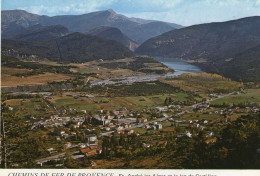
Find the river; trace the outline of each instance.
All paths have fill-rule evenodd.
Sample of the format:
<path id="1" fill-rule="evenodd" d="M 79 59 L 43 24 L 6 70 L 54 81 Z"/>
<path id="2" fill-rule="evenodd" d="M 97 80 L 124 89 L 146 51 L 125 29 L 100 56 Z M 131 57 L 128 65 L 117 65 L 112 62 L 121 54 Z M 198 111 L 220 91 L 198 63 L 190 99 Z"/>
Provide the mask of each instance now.
<path id="1" fill-rule="evenodd" d="M 155 81 L 160 77 L 178 76 L 185 73 L 198 73 L 202 72 L 200 68 L 194 65 L 192 65 L 184 61 L 176 59 L 168 58 L 154 58 L 158 61 L 162 63 L 168 67 L 174 70 L 175 70 L 175 72 L 162 75 L 154 74 L 150 75 L 136 76 L 119 77 L 111 79 L 101 80 L 102 81 L 97 81 L 91 84 L 91 86 L 102 85 L 109 85 L 119 83 L 127 84 L 131 84 L 135 82 L 146 82 Z"/>

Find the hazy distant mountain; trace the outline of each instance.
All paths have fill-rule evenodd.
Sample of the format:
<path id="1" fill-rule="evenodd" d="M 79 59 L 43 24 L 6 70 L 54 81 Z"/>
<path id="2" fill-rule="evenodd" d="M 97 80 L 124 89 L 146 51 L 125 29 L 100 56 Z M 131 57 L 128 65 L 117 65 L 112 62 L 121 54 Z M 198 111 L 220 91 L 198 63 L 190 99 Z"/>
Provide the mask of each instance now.
<path id="1" fill-rule="evenodd" d="M 45 16 L 42 16 L 34 14 L 29 13 L 23 10 L 8 10 L 6 11 L 2 11 L 1 16 L 1 27 L 2 37 L 7 37 L 17 32 L 24 30 L 24 29 L 37 24 L 39 23 L 39 21 L 43 20 L 49 17 Z"/>
<path id="2" fill-rule="evenodd" d="M 236 20 L 218 23 L 213 23 L 197 25 L 179 29 L 171 31 L 150 39 L 137 48 L 136 53 L 157 56 L 175 58 L 179 58 L 204 61 L 203 63 L 197 63 L 200 65 L 207 71 L 217 72 L 221 73 L 225 64 L 225 72 L 232 72 L 232 64 L 228 63 L 236 63 L 236 66 L 242 64 L 246 64 L 247 62 L 246 58 L 237 59 L 240 53 L 247 52 L 250 48 L 254 48 L 260 44 L 260 17 L 250 17 Z M 260 63 L 260 60 L 256 61 Z"/>
<path id="3" fill-rule="evenodd" d="M 47 58 L 51 60 L 58 61 L 84 62 L 97 59 L 116 59 L 120 58 L 131 57 L 135 54 L 127 48 L 121 44 L 115 41 L 103 39 L 99 37 L 95 36 L 86 35 L 79 33 L 73 33 L 53 40 L 42 42 L 38 42 L 34 43 L 21 41 L 9 40 L 2 40 L 2 53 L 6 55 L 16 56 L 19 55 L 36 55 L 42 58 Z"/>
<path id="4" fill-rule="evenodd" d="M 129 29 L 128 30 L 131 35 L 130 37 L 135 39 L 138 43 L 141 43 L 152 37 L 157 36 L 165 32 L 175 29 L 168 24 L 164 22 L 151 22 L 149 23 L 141 24 Z"/>
<path id="5" fill-rule="evenodd" d="M 119 29 L 111 27 L 104 26 L 98 27 L 84 33 L 86 34 L 99 36 L 99 37 L 111 40 L 113 40 L 117 41 L 122 44 L 128 48 L 133 51 L 138 47 L 138 44 L 130 39 L 122 33 Z"/>
<path id="6" fill-rule="evenodd" d="M 60 25 L 50 26 L 35 25 L 25 29 L 7 38 L 9 39 L 26 41 L 30 42 L 45 41 L 53 39 L 67 35 L 69 33 L 68 29 Z"/>
<path id="7" fill-rule="evenodd" d="M 140 24 L 145 24 L 153 22 L 159 22 L 161 21 L 153 20 L 145 20 L 145 19 L 130 17 L 132 18 L 128 18 L 132 21 Z M 178 29 L 183 28 L 183 26 L 173 23 L 163 22 L 165 23 L 173 27 L 173 28 Z"/>
<path id="8" fill-rule="evenodd" d="M 97 27 L 104 26 L 114 27 L 120 29 L 123 33 L 134 41 L 141 43 L 150 38 L 168 31 L 175 29 L 174 24 L 170 23 L 160 22 L 159 23 L 152 21 L 139 19 L 139 23 L 138 20 L 134 20 L 125 16 L 116 13 L 111 9 L 109 10 L 101 11 L 80 15 L 65 15 L 49 17 L 47 16 L 41 16 L 29 13 L 24 11 L 18 10 L 2 11 L 2 32 L 3 36 L 6 36 L 6 33 L 10 34 L 6 29 L 10 28 L 10 24 L 14 23 L 25 28 L 39 23 L 45 26 L 50 25 L 61 25 L 67 28 L 71 31 L 76 32 L 83 32 L 88 31 Z M 148 23 L 153 23 L 152 25 L 153 29 L 146 28 Z M 147 23 L 143 22 L 147 21 Z"/>

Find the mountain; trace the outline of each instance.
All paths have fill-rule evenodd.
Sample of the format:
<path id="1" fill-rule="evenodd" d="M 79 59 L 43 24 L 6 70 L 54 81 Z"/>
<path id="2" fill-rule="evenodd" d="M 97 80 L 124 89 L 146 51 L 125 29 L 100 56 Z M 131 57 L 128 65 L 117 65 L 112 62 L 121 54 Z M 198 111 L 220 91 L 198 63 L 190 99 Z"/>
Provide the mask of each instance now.
<path id="1" fill-rule="evenodd" d="M 23 10 L 5 10 L 7 11 L 2 11 L 1 16 L 1 29 L 2 37 L 9 37 L 15 33 L 23 30 L 31 26 L 38 24 L 39 22 L 40 21 L 45 19 L 49 17 L 45 16 L 42 16 L 34 14 L 29 13 Z"/>
<path id="2" fill-rule="evenodd" d="M 115 41 L 103 39 L 96 36 L 85 35 L 80 33 L 74 33 L 52 40 L 41 42 L 37 42 L 35 43 L 20 41 L 2 39 L 2 54 L 17 57 L 19 57 L 35 55 L 41 58 L 47 58 L 50 60 L 59 61 L 80 62 L 84 62 L 92 60 L 101 59 L 116 59 L 135 56 L 133 55 L 135 54 L 121 44 Z"/>
<path id="3" fill-rule="evenodd" d="M 48 16 L 41 16 L 23 11 L 20 10 L 2 11 L 2 31 L 3 37 L 11 35 L 10 32 L 8 34 L 8 27 L 9 31 L 13 22 L 20 27 L 26 28 L 33 25 L 38 24 L 46 26 L 55 25 L 61 25 L 69 29 L 69 31 L 76 32 L 85 32 L 101 26 L 105 26 L 117 28 L 124 34 L 132 40 L 136 42 L 141 43 L 150 38 L 168 31 L 175 29 L 174 24 L 172 23 L 158 22 L 140 19 L 138 20 L 134 20 L 123 15 L 118 14 L 109 8 L 109 10 L 101 11 L 94 12 L 81 15 L 63 15 L 50 17 Z M 153 28 L 151 29 L 147 26 L 150 22 Z M 12 28 L 13 32 L 16 30 Z"/>
<path id="4" fill-rule="evenodd" d="M 25 41 L 32 42 L 46 41 L 49 40 L 64 36 L 69 34 L 69 33 L 68 29 L 60 25 L 50 26 L 44 26 L 37 24 L 39 25 L 32 26 L 21 31 L 16 33 L 16 34 L 9 37 L 7 38 L 9 39 Z"/>
<path id="5" fill-rule="evenodd" d="M 241 19 L 224 22 L 196 25 L 167 32 L 161 35 L 148 40 L 135 50 L 137 54 L 144 54 L 154 56 L 185 59 L 194 62 L 200 66 L 206 71 L 215 72 L 226 75 L 232 75 L 231 78 L 238 79 L 234 74 L 230 74 L 233 70 L 233 63 L 236 63 L 237 69 L 241 64 L 245 64 L 249 69 L 248 61 L 245 56 L 250 52 L 251 53 L 250 49 L 257 47 L 260 43 L 260 17 L 250 17 Z M 247 80 L 246 73 L 242 74 L 239 79 Z M 244 53 L 244 58 L 240 55 Z M 255 56 L 259 56 L 256 52 Z M 260 60 L 256 60 L 256 62 L 260 62 Z"/>
<path id="6" fill-rule="evenodd" d="M 131 17 L 131 18 L 128 19 L 130 20 L 137 23 L 141 24 L 145 24 L 153 22 L 159 22 L 161 21 L 153 20 L 146 20 L 144 19 Z M 165 22 L 163 22 L 171 26 L 176 29 L 184 28 L 183 27 L 183 26 L 173 23 Z"/>
<path id="7" fill-rule="evenodd" d="M 127 29 L 130 34 L 132 35 L 129 37 L 135 39 L 133 40 L 139 43 L 142 43 L 148 39 L 153 38 L 151 37 L 157 36 L 165 32 L 173 30 L 174 28 L 168 24 L 164 22 L 159 22 L 155 21 L 157 22 L 153 22 L 142 24 L 137 25 L 134 27 Z"/>
<path id="8" fill-rule="evenodd" d="M 133 51 L 138 47 L 138 44 L 133 41 L 123 34 L 119 29 L 111 27 L 104 26 L 98 27 L 84 33 L 90 35 L 95 35 L 105 39 L 114 40 L 122 44 L 128 48 Z"/>

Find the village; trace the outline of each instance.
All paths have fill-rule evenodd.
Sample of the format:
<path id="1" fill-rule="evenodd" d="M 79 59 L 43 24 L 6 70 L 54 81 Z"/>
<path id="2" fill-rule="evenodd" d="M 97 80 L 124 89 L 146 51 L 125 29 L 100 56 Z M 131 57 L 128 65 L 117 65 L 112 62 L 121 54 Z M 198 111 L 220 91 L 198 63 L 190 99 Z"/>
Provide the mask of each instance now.
<path id="1" fill-rule="evenodd" d="M 90 113 L 86 110 L 79 110 L 72 108 L 59 110 L 56 115 L 51 115 L 50 118 L 37 120 L 33 116 L 31 119 L 33 123 L 29 120 L 25 122 L 30 125 L 32 131 L 42 130 L 46 132 L 39 137 L 46 140 L 51 140 L 54 145 L 49 145 L 46 149 L 48 156 L 43 158 L 36 159 L 37 167 L 48 167 L 52 166 L 59 167 L 63 167 L 64 163 L 60 162 L 67 158 L 65 154 L 69 152 L 69 156 L 73 160 L 88 159 L 90 167 L 98 165 L 93 160 L 104 156 L 104 138 L 118 138 L 141 137 L 142 141 L 141 148 L 148 149 L 154 146 L 160 147 L 164 147 L 168 144 L 164 137 L 175 134 L 179 138 L 187 137 L 190 138 L 197 135 L 198 131 L 204 131 L 209 142 L 213 142 L 216 140 L 215 135 L 217 131 L 214 127 L 223 127 L 231 121 L 233 115 L 249 113 L 254 114 L 260 111 L 259 107 L 246 106 L 242 107 L 236 106 L 229 106 L 217 107 L 211 104 L 212 101 L 227 96 L 238 94 L 238 92 L 233 92 L 225 95 L 209 94 L 210 99 L 188 106 L 181 104 L 171 104 L 163 106 L 158 106 L 151 109 L 144 109 L 140 111 L 132 110 L 122 107 L 113 111 L 99 110 L 94 113 Z M 134 148 L 137 144 L 132 144 L 127 147 L 118 143 L 114 146 L 117 154 Z M 50 94 L 44 97 L 44 99 L 51 99 Z M 217 115 L 218 118 L 209 118 L 213 115 Z M 9 106 L 9 110 L 13 112 L 13 107 Z M 87 96 L 92 98 L 95 96 L 89 95 Z M 78 98 L 77 94 L 72 97 Z M 111 147 L 107 150 L 114 150 Z M 155 136 L 151 141 L 151 137 Z"/>

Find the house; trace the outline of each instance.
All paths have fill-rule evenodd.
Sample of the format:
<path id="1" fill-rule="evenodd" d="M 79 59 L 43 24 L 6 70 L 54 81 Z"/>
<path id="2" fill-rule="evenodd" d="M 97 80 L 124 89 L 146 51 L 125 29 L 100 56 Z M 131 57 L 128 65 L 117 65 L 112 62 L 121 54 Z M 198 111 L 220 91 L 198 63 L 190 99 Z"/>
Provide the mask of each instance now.
<path id="1" fill-rule="evenodd" d="M 150 148 L 151 146 L 151 144 L 143 143 L 143 147 L 146 148 Z"/>
<path id="2" fill-rule="evenodd" d="M 207 136 L 210 137 L 214 136 L 214 132 L 209 132 L 208 131 Z"/>
<path id="3" fill-rule="evenodd" d="M 96 149 L 84 148 L 86 149 L 80 149 L 80 153 L 81 153 L 86 156 L 89 157 L 97 155 L 97 153 Z"/>
<path id="4" fill-rule="evenodd" d="M 125 128 L 122 126 L 118 125 L 118 127 L 117 125 L 115 129 L 119 131 L 119 130 L 123 130 Z"/>
<path id="5" fill-rule="evenodd" d="M 62 135 L 66 134 L 65 131 L 60 131 L 60 135 Z"/>
<path id="6" fill-rule="evenodd" d="M 101 125 L 105 125 L 110 123 L 112 121 L 109 119 L 105 119 L 105 117 L 103 116 L 96 115 L 91 119 Z"/>
<path id="7" fill-rule="evenodd" d="M 85 139 L 87 139 L 89 145 L 97 145 L 98 141 L 97 136 L 94 134 L 89 134 L 91 135 L 87 135 L 86 134 Z"/>
<path id="8" fill-rule="evenodd" d="M 150 125 L 146 124 L 142 127 L 145 129 L 150 129 L 152 127 Z"/>
<path id="9" fill-rule="evenodd" d="M 190 138 L 192 137 L 192 135 L 189 131 L 185 131 L 184 135 L 185 135 Z"/>
<path id="10" fill-rule="evenodd" d="M 74 130 L 75 129 L 80 127 L 80 125 L 76 124 L 74 125 L 73 126 Z"/>
<path id="11" fill-rule="evenodd" d="M 88 112 L 85 110 L 81 110 L 81 114 L 82 113 L 86 114 Z"/>
<path id="12" fill-rule="evenodd" d="M 106 131 L 110 131 L 110 127 L 106 127 L 105 129 Z"/>
<path id="13" fill-rule="evenodd" d="M 158 130 L 161 130 L 162 128 L 162 124 L 157 124 L 155 125 Z"/>
<path id="14" fill-rule="evenodd" d="M 130 129 L 126 129 L 125 132 L 126 134 L 130 135 L 134 133 L 134 130 Z"/>
<path id="15" fill-rule="evenodd" d="M 155 107 L 156 110 L 162 112 L 160 111 L 164 111 L 164 107 Z"/>
<path id="16" fill-rule="evenodd" d="M 160 146 L 166 146 L 167 145 L 167 141 L 159 141 L 158 144 Z"/>
<path id="17" fill-rule="evenodd" d="M 90 98 L 95 98 L 95 96 L 88 94 L 86 94 L 85 97 Z"/>
<path id="18" fill-rule="evenodd" d="M 209 94 L 209 97 L 214 98 L 214 97 L 217 98 L 219 96 L 215 94 Z"/>
<path id="19" fill-rule="evenodd" d="M 64 148 L 67 149 L 71 148 L 72 146 L 70 142 L 66 142 L 68 143 L 64 144 Z"/>
<path id="20" fill-rule="evenodd" d="M 155 125 L 153 126 L 149 126 L 149 129 L 152 130 L 156 130 L 157 129 Z"/>
<path id="21" fill-rule="evenodd" d="M 86 148 L 87 146 L 88 145 L 84 143 L 80 143 L 77 145 L 81 148 Z"/>
<path id="22" fill-rule="evenodd" d="M 66 110 L 64 108 L 61 112 L 62 114 L 66 114 Z"/>
<path id="23" fill-rule="evenodd" d="M 138 118 L 136 122 L 139 123 L 146 123 L 147 122 L 147 118 Z"/>
<path id="24" fill-rule="evenodd" d="M 51 153 L 52 152 L 55 150 L 53 148 L 50 148 L 46 150 Z"/>
<path id="25" fill-rule="evenodd" d="M 124 151 L 126 150 L 122 147 L 124 146 L 116 146 L 117 151 L 116 149 L 116 151 L 119 153 L 123 151 Z"/>
<path id="26" fill-rule="evenodd" d="M 121 125 L 125 128 L 130 128 L 131 126 L 131 124 L 123 124 Z"/>

